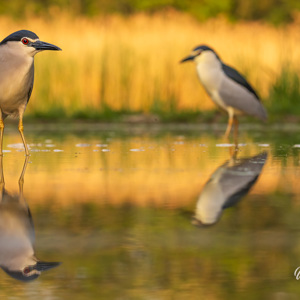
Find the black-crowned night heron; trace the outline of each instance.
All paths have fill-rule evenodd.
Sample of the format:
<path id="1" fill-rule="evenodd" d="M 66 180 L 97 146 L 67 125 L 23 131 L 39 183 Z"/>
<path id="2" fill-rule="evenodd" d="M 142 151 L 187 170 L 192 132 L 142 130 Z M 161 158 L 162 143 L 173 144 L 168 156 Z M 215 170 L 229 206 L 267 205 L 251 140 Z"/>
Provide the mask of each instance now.
<path id="1" fill-rule="evenodd" d="M 181 63 L 192 60 L 196 63 L 196 67 L 199 78 L 206 91 L 215 103 L 215 104 L 228 113 L 229 117 L 228 125 L 225 134 L 226 137 L 228 137 L 234 122 L 235 125 L 235 130 L 236 136 L 238 131 L 238 121 L 236 116 L 242 114 L 253 116 L 265 121 L 267 118 L 267 114 L 257 94 L 251 86 L 239 72 L 222 62 L 220 58 L 213 49 L 205 45 L 201 45 L 193 49 L 192 53 L 181 61 Z"/>
<path id="2" fill-rule="evenodd" d="M 29 209 L 23 196 L 23 186 L 24 176 L 29 157 L 27 156 L 25 160 L 23 170 L 19 180 L 19 195 L 11 195 L 5 190 L 4 186 L 3 163 L 2 165 L 3 155 L 0 158 L 0 238 L 0 266 L 7 274 L 16 279 L 23 281 L 30 281 L 39 277 L 43 271 L 59 266 L 61 264 L 57 262 L 46 262 L 38 260 L 35 255 L 34 248 L 34 243 L 35 237 L 33 220 Z"/>
<path id="3" fill-rule="evenodd" d="M 2 155 L 2 151 L 4 124 L 4 119 L 8 116 L 19 117 L 19 123 L 18 127 L 25 149 L 26 155 L 30 155 L 28 149 L 23 132 L 23 115 L 32 92 L 34 79 L 34 56 L 39 52 L 45 50 L 61 50 L 59 47 L 45 42 L 40 41 L 38 36 L 33 32 L 26 30 L 20 30 L 8 36 L 0 42 L 0 140 L 0 155 Z"/>
<path id="4" fill-rule="evenodd" d="M 211 176 L 203 188 L 197 202 L 193 224 L 196 225 L 212 225 L 216 223 L 221 216 L 223 210 L 236 204 L 242 197 L 246 195 L 257 180 L 267 159 L 267 152 L 263 152 L 255 156 L 241 159 L 233 157 L 220 166 Z"/>

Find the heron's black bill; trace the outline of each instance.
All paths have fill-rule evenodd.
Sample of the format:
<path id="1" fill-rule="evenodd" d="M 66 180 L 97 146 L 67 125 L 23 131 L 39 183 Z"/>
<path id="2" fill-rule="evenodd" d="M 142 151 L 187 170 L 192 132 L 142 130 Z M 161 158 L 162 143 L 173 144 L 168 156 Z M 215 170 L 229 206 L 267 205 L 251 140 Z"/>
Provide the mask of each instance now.
<path id="1" fill-rule="evenodd" d="M 45 271 L 59 266 L 60 264 L 61 266 L 61 262 L 48 262 L 38 261 L 36 265 L 35 269 L 39 271 Z"/>
<path id="2" fill-rule="evenodd" d="M 35 41 L 31 46 L 35 48 L 37 50 L 62 50 L 62 49 L 52 44 L 41 41 L 37 40 L 39 41 Z"/>
<path id="3" fill-rule="evenodd" d="M 191 55 L 181 60 L 180 63 L 183 63 L 187 61 L 193 60 L 195 56 L 193 56 Z"/>

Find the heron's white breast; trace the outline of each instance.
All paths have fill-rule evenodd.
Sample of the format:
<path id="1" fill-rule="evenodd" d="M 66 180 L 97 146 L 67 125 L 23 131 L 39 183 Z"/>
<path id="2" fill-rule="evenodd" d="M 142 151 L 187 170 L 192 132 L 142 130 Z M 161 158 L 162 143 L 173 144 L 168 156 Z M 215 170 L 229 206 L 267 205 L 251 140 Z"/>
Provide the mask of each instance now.
<path id="1" fill-rule="evenodd" d="M 221 63 L 216 57 L 214 53 L 210 51 L 206 51 L 201 54 L 195 59 L 196 67 L 198 76 L 200 81 L 207 92 L 212 99 L 217 105 L 226 110 L 226 106 L 219 94 L 219 90 L 223 80 L 224 80 L 225 76 L 224 72 L 223 72 Z"/>
<path id="2" fill-rule="evenodd" d="M 0 107 L 2 111 L 7 114 L 14 114 L 18 113 L 20 109 L 25 109 L 27 102 L 28 96 L 28 92 L 32 83 L 33 79 L 33 57 L 21 55 L 16 55 L 15 52 L 16 49 L 12 49 L 9 47 L 1 46 L 0 69 Z"/>

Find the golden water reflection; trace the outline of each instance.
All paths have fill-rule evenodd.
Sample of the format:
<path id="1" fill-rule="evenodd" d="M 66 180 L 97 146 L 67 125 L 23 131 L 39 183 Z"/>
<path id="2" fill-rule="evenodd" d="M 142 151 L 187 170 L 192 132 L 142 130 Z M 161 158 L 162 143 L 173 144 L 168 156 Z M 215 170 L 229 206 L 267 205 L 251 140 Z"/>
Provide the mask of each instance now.
<path id="1" fill-rule="evenodd" d="M 27 133 L 31 151 L 25 178 L 24 195 L 33 213 L 37 231 L 37 252 L 53 262 L 57 258 L 64 262 L 62 266 L 40 277 L 37 290 L 16 286 L 4 276 L 0 284 L 0 298 L 6 299 L 8 295 L 40 299 L 40 294 L 47 290 L 49 298 L 66 299 L 145 299 L 145 295 L 157 299 L 197 299 L 201 295 L 208 299 L 276 299 L 276 294 L 300 292 L 300 287 L 293 274 L 299 263 L 299 174 L 299 150 L 294 137 L 279 140 L 257 136 L 251 137 L 241 133 L 239 149 L 235 154 L 234 146 L 226 144 L 217 136 L 195 132 L 147 132 L 127 134 L 110 131 L 102 132 L 65 134 L 41 133 Z M 257 180 L 243 200 L 232 208 L 226 210 L 216 225 L 205 229 L 191 225 L 198 197 L 208 180 L 216 170 L 235 155 L 241 160 L 258 155 L 263 152 L 269 155 Z M 19 135 L 6 134 L 4 141 L 4 159 L 6 188 L 12 192 L 18 189 L 17 181 L 24 161 L 24 152 L 18 150 Z"/>
<path id="2" fill-rule="evenodd" d="M 181 207 L 192 203 L 197 198 L 207 179 L 224 161 L 230 158 L 232 147 L 221 143 L 218 139 L 203 137 L 187 137 L 183 135 L 173 135 L 167 134 L 162 137 L 141 136 L 119 137 L 95 137 L 83 138 L 71 135 L 60 139 L 47 139 L 31 144 L 31 153 L 27 176 L 28 180 L 24 191 L 25 195 L 30 194 L 31 203 L 44 203 L 50 200 L 60 206 L 67 206 L 76 203 L 92 202 L 99 204 L 107 204 L 120 205 L 127 203 L 143 206 L 152 205 L 170 207 Z M 286 188 L 299 198 L 300 188 L 298 181 L 299 168 L 294 165 L 299 156 L 296 148 L 296 154 L 279 156 L 271 154 L 264 169 L 263 178 L 259 179 L 255 186 L 254 193 L 267 194 Z M 11 152 L 6 152 L 4 157 L 8 172 L 7 176 L 16 177 L 24 153 L 14 147 L 18 141 L 18 135 L 8 137 L 5 149 Z M 273 144 L 260 144 L 249 139 L 239 146 L 239 157 L 247 157 L 252 156 L 264 150 L 273 152 Z M 283 175 L 285 184 L 282 184 Z"/>

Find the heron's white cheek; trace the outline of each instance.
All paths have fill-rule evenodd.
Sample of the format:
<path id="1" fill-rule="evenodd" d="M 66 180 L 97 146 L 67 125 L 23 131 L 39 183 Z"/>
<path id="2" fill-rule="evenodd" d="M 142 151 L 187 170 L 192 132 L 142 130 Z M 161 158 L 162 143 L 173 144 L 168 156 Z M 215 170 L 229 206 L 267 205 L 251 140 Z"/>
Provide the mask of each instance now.
<path id="1" fill-rule="evenodd" d="M 29 56 L 34 57 L 37 53 L 41 51 L 42 50 L 36 50 L 35 48 L 31 47 L 27 47 L 25 50 L 26 54 Z"/>

